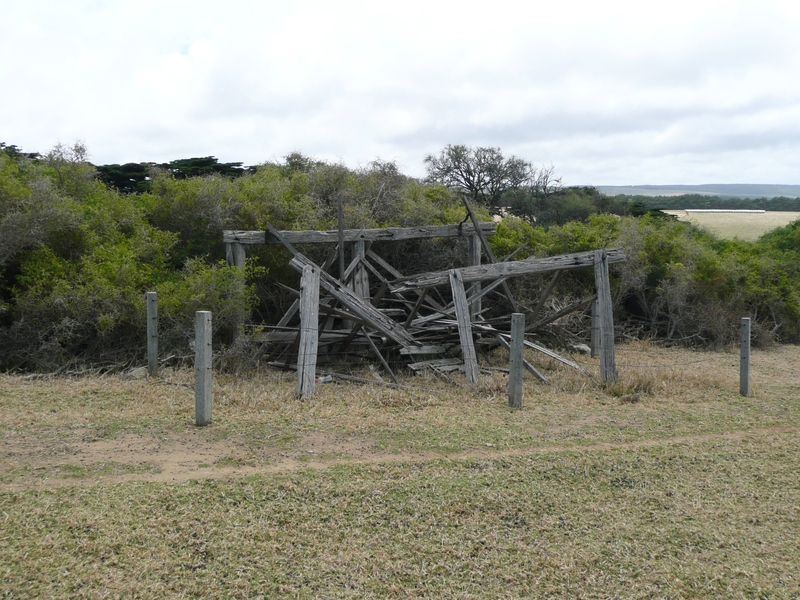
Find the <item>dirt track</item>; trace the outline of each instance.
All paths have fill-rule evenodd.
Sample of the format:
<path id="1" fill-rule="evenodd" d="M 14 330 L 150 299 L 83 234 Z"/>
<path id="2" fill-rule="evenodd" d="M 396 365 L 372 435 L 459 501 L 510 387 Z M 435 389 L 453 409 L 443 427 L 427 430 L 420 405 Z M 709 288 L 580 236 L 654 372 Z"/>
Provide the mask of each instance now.
<path id="1" fill-rule="evenodd" d="M 0 453 L 0 462 L 7 469 L 19 474 L 12 483 L 0 483 L 0 490 L 10 491 L 43 487 L 47 488 L 94 485 L 135 481 L 178 482 L 196 479 L 236 477 L 264 473 L 290 472 L 297 469 L 318 469 L 340 464 L 372 464 L 392 462 L 437 460 L 446 457 L 436 453 L 380 452 L 366 444 L 335 435 L 314 434 L 303 439 L 298 445 L 301 449 L 288 452 L 272 451 L 265 455 L 260 453 L 256 461 L 245 445 L 221 441 L 209 441 L 205 430 L 197 430 L 183 436 L 175 435 L 162 439 L 129 434 L 110 440 L 57 442 L 22 436 L 6 438 L 6 445 Z M 751 436 L 763 436 L 800 430 L 794 427 L 773 427 L 723 434 L 708 434 L 648 440 L 617 444 L 603 443 L 585 446 L 565 445 L 506 450 L 491 448 L 448 454 L 447 459 L 480 458 L 571 451 L 591 451 L 615 448 L 631 448 L 661 445 L 698 443 L 716 439 L 736 439 Z M 127 473 L 100 473 L 81 477 L 65 475 L 73 467 L 86 467 L 103 464 L 120 465 L 149 465 L 145 471 Z"/>

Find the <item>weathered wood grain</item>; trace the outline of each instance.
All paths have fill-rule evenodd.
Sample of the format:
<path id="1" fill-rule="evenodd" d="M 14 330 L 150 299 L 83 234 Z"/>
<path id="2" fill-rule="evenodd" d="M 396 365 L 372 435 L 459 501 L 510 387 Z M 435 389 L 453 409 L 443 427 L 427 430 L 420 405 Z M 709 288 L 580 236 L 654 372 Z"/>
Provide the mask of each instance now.
<path id="1" fill-rule="evenodd" d="M 489 281 L 502 277 L 507 277 L 589 267 L 595 264 L 595 251 L 584 252 L 567 254 L 544 258 L 531 258 L 518 261 L 465 267 L 458 269 L 464 283 Z M 439 271 L 406 277 L 395 281 L 390 285 L 392 292 L 401 292 L 443 285 L 449 283 L 449 271 Z M 625 261 L 625 254 L 621 248 L 605 250 L 608 264 Z"/>
<path id="2" fill-rule="evenodd" d="M 455 237 L 476 235 L 475 227 L 468 224 L 454 225 L 410 227 L 405 228 L 361 229 L 344 229 L 342 233 L 344 242 L 367 241 L 397 241 L 441 237 Z M 325 231 L 292 231 L 288 230 L 280 231 L 281 236 L 290 243 L 339 243 L 339 233 L 338 229 Z M 271 233 L 263 231 L 225 230 L 223 234 L 223 241 L 227 243 L 237 242 L 244 245 L 267 244 L 278 244 L 282 242 Z M 492 222 L 480 223 L 480 231 L 485 235 L 494 235 L 496 228 L 496 224 Z"/>
<path id="3" fill-rule="evenodd" d="M 449 276 L 456 310 L 456 314 L 458 325 L 459 336 L 464 357 L 465 373 L 468 384 L 478 383 L 479 371 L 472 333 L 472 329 L 469 311 L 464 284 L 458 271 L 454 269 L 449 272 Z"/>
<path id="4" fill-rule="evenodd" d="M 312 397 L 315 391 L 315 386 L 318 340 L 320 269 L 312 265 L 305 265 L 302 270 L 300 305 L 300 341 L 298 350 L 297 389 L 297 397 L 304 399 Z"/>

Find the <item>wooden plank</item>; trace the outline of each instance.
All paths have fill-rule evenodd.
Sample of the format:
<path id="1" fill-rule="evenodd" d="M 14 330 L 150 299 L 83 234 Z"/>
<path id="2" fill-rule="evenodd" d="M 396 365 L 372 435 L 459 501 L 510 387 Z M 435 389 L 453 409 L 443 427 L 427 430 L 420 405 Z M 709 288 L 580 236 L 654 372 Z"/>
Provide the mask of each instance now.
<path id="1" fill-rule="evenodd" d="M 594 259 L 595 277 L 598 299 L 598 309 L 600 333 L 600 366 L 601 380 L 604 383 L 617 381 L 617 375 L 615 359 L 613 311 L 610 289 L 610 284 L 608 268 L 609 260 L 605 250 L 594 250 Z"/>
<path id="2" fill-rule="evenodd" d="M 296 395 L 303 400 L 312 397 L 315 391 L 315 386 L 318 343 L 320 269 L 312 265 L 305 265 L 302 270 L 300 306 L 300 342 L 298 350 L 297 387 Z"/>
<path id="3" fill-rule="evenodd" d="M 544 258 L 531 258 L 513 262 L 482 265 L 462 268 L 458 269 L 465 283 L 493 280 L 502 277 L 509 277 L 571 269 L 590 267 L 595 264 L 595 251 L 566 254 Z M 392 292 L 403 292 L 448 284 L 449 279 L 449 271 L 440 271 L 406 277 L 391 283 Z M 605 250 L 608 264 L 625 261 L 624 250 L 618 248 Z"/>
<path id="4" fill-rule="evenodd" d="M 459 336 L 464 357 L 465 373 L 468 384 L 473 384 L 478 381 L 479 371 L 472 332 L 472 327 L 470 319 L 468 306 L 463 281 L 458 270 L 453 269 L 449 273 L 451 286 L 456 309 L 456 314 L 458 325 Z"/>
<path id="5" fill-rule="evenodd" d="M 362 229 L 343 229 L 343 238 L 345 242 L 366 241 L 396 241 L 442 237 L 462 237 L 474 235 L 476 231 L 472 225 L 464 224 L 454 224 L 441 226 L 426 226 L 406 228 Z M 325 231 L 296 231 L 284 230 L 279 233 L 290 243 L 339 243 L 339 234 L 338 229 Z M 223 241 L 227 243 L 237 242 L 246 245 L 269 244 L 277 244 L 281 243 L 278 238 L 265 231 L 225 230 L 223 234 Z M 480 231 L 487 236 L 494 235 L 496 228 L 496 224 L 492 222 L 480 223 Z"/>
<path id="6" fill-rule="evenodd" d="M 524 341 L 525 315 L 520 313 L 513 313 L 511 321 L 511 334 L 508 389 L 509 407 L 514 408 L 521 408 L 522 404 L 523 391 L 522 380 L 522 368 Z"/>
<path id="7" fill-rule="evenodd" d="M 446 352 L 449 346 L 443 345 L 427 345 L 418 347 L 402 348 L 400 351 L 400 355 L 432 354 L 440 354 Z"/>
<path id="8" fill-rule="evenodd" d="M 358 297 L 342 283 L 324 272 L 320 272 L 320 286 L 355 315 L 371 327 L 377 330 L 404 347 L 419 345 L 409 333 L 393 320 L 383 314 L 368 302 Z M 301 272 L 308 260 L 301 255 L 297 255 L 290 262 L 290 266 Z"/>

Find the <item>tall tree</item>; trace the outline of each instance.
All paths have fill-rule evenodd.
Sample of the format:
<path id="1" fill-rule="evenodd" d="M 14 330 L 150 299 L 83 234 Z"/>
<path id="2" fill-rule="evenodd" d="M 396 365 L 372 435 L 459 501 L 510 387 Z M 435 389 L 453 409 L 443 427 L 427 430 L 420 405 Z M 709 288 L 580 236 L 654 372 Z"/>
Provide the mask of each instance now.
<path id="1" fill-rule="evenodd" d="M 506 191 L 524 186 L 529 182 L 535 171 L 530 163 L 520 158 L 513 156 L 506 157 L 499 148 L 489 147 L 470 147 L 463 145 L 448 145 L 437 155 L 427 155 L 425 162 L 429 181 L 442 184 L 460 191 L 475 201 L 482 203 L 491 209 L 497 209 L 502 196 Z"/>

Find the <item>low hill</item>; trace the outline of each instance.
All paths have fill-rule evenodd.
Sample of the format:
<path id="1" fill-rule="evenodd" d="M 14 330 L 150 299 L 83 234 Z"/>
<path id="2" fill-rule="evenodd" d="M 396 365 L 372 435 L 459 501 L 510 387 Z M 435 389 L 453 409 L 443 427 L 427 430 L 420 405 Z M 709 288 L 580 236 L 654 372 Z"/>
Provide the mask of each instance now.
<path id="1" fill-rule="evenodd" d="M 691 194 L 696 194 L 717 196 L 721 198 L 771 198 L 780 196 L 792 198 L 800 197 L 800 185 L 780 184 L 702 184 L 700 185 L 643 185 L 621 186 L 596 186 L 603 193 L 609 195 L 669 196 Z"/>

